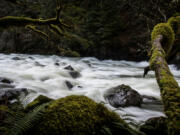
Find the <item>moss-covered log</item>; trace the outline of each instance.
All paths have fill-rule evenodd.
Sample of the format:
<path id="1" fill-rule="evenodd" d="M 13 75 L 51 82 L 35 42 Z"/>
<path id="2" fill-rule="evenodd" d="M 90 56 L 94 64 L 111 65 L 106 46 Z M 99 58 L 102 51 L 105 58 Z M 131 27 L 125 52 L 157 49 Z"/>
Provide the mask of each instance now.
<path id="1" fill-rule="evenodd" d="M 152 44 L 152 49 L 150 61 L 150 65 L 151 69 L 155 71 L 156 78 L 159 86 L 160 87 L 161 95 L 164 105 L 164 111 L 168 118 L 168 127 L 169 135 L 179 135 L 180 133 L 180 88 L 178 85 L 178 84 L 174 78 L 173 75 L 170 70 L 166 61 L 166 54 L 161 44 L 165 36 L 161 35 L 157 35 Z"/>

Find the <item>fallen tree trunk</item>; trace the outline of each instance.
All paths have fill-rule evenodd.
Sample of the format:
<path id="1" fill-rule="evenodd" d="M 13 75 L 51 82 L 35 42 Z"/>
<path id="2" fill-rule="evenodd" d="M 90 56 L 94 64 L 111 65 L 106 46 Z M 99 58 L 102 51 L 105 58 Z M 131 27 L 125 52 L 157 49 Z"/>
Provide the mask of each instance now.
<path id="1" fill-rule="evenodd" d="M 166 54 L 163 48 L 162 47 L 161 43 L 163 40 L 163 35 L 158 35 L 155 39 L 152 44 L 151 56 L 150 61 L 150 68 L 155 71 L 155 73 L 158 85 L 159 85 L 161 94 L 162 100 L 164 104 L 164 111 L 166 115 L 168 118 L 168 127 L 169 135 L 180 135 L 180 88 L 174 77 L 170 70 L 166 61 Z"/>

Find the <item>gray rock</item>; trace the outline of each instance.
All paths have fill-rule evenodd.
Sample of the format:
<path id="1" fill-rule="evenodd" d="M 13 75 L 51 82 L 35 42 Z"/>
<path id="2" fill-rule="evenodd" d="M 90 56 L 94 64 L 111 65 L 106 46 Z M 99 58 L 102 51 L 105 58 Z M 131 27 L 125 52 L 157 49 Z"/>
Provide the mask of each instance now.
<path id="1" fill-rule="evenodd" d="M 143 100 L 143 104 L 160 104 L 161 106 L 162 102 L 160 100 L 154 97 L 145 95 L 142 95 Z"/>
<path id="2" fill-rule="evenodd" d="M 66 86 L 70 89 L 72 89 L 74 87 L 71 82 L 67 81 L 65 81 Z"/>
<path id="3" fill-rule="evenodd" d="M 70 64 L 68 67 L 67 65 L 64 69 L 71 71 L 74 71 L 74 69 Z"/>
<path id="4" fill-rule="evenodd" d="M 1 77 L 0 78 L 0 83 L 7 83 L 8 84 L 13 83 L 13 81 L 7 78 Z"/>
<path id="5" fill-rule="evenodd" d="M 57 62 L 55 62 L 54 65 L 59 66 L 61 65 Z"/>
<path id="6" fill-rule="evenodd" d="M 28 90 L 25 88 L 7 88 L 5 89 L 1 89 L 0 92 L 0 103 L 9 102 L 11 101 L 9 100 L 18 99 L 21 94 L 24 93 L 26 96 L 28 94 Z"/>
<path id="7" fill-rule="evenodd" d="M 35 65 L 41 67 L 45 67 L 45 65 L 38 63 L 40 62 L 35 62 Z"/>
<path id="8" fill-rule="evenodd" d="M 106 94 L 104 96 L 105 98 L 109 103 L 111 105 L 114 107 L 118 108 L 119 107 L 136 106 L 141 106 L 142 102 L 142 98 L 140 94 L 135 90 L 133 89 L 129 86 L 122 84 L 123 85 L 119 85 L 119 86 L 108 89 Z"/>
<path id="9" fill-rule="evenodd" d="M 72 71 L 68 73 L 70 74 L 72 78 L 77 78 L 81 76 L 79 72 L 75 71 Z"/>
<path id="10" fill-rule="evenodd" d="M 21 60 L 21 58 L 17 57 L 13 57 L 12 60 Z"/>

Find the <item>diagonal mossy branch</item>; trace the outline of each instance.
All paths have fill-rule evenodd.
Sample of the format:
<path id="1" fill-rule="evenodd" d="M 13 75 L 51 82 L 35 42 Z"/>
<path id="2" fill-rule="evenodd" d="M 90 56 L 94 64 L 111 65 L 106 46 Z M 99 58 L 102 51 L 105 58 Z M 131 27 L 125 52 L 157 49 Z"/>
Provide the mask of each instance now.
<path id="1" fill-rule="evenodd" d="M 168 127 L 169 135 L 178 135 L 180 132 L 180 88 L 174 77 L 170 70 L 166 61 L 166 54 L 163 48 L 162 47 L 162 42 L 165 37 L 162 35 L 157 35 L 152 44 L 152 52 L 150 60 L 150 65 L 151 69 L 155 71 L 156 78 L 159 86 L 160 87 L 161 95 L 164 105 L 164 111 L 168 118 Z"/>
<path id="2" fill-rule="evenodd" d="M 38 34 L 44 39 L 50 40 L 49 39 L 48 33 L 47 35 L 46 33 L 42 31 L 37 29 L 35 26 L 31 25 L 27 25 L 26 28 L 29 29 Z"/>

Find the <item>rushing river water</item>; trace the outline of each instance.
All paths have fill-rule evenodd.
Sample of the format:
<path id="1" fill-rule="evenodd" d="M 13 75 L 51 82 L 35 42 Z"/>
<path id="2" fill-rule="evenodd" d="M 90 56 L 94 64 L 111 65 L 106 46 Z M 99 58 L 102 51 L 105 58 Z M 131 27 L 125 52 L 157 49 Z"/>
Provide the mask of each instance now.
<path id="1" fill-rule="evenodd" d="M 33 91 L 28 96 L 23 99 L 24 105 L 31 101 L 39 95 L 42 94 L 52 98 L 61 98 L 72 94 L 79 95 L 84 95 L 89 97 L 97 102 L 102 102 L 109 108 L 115 111 L 120 114 L 122 118 L 126 119 L 130 118 L 139 123 L 146 120 L 151 117 L 164 116 L 162 110 L 162 106 L 151 106 L 145 105 L 141 107 L 130 107 L 120 108 L 116 109 L 109 105 L 107 101 L 104 99 L 104 95 L 107 89 L 119 85 L 123 84 L 130 85 L 133 89 L 137 90 L 140 94 L 145 95 L 152 96 L 160 99 L 160 92 L 153 72 L 149 73 L 146 78 L 142 77 L 143 72 L 143 68 L 149 64 L 146 62 L 135 62 L 121 61 L 105 60 L 101 61 L 95 58 L 68 58 L 56 56 L 30 55 L 14 54 L 8 55 L 0 54 L 0 77 L 6 77 L 11 79 L 14 81 L 14 85 L 18 88 L 27 88 Z M 70 65 L 77 71 L 81 74 L 81 77 L 74 79 L 70 76 L 69 71 L 63 68 Z M 175 67 L 171 65 L 170 67 L 178 82 L 180 85 L 180 71 L 177 71 Z M 71 82 L 74 86 L 71 90 L 67 87 L 65 81 Z M 14 56 L 20 58 L 20 60 L 13 60 Z"/>

